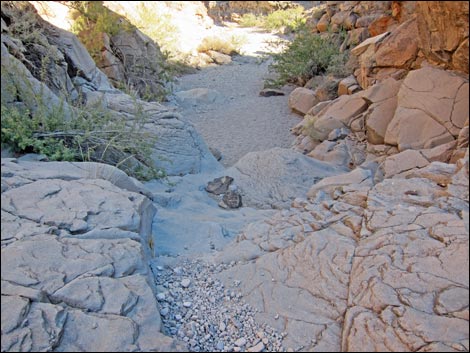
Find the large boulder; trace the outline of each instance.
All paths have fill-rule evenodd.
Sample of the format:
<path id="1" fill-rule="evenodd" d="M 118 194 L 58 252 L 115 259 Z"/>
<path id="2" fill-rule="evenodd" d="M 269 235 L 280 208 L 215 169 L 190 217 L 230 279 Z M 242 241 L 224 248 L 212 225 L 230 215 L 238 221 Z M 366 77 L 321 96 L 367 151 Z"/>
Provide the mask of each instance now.
<path id="1" fill-rule="evenodd" d="M 1 282 L 2 304 L 2 351 L 81 350 L 92 351 L 147 350 L 176 349 L 175 343 L 160 332 L 161 321 L 155 297 L 156 289 L 147 262 L 153 255 L 151 229 L 155 208 L 147 197 L 135 192 L 145 188 L 115 168 L 98 164 L 25 162 L 14 159 L 2 159 L 2 255 Z"/>
<path id="2" fill-rule="evenodd" d="M 394 80 L 393 78 L 389 78 L 372 86 L 365 92 L 363 97 L 370 105 L 365 116 L 365 125 L 368 142 L 375 144 L 383 144 L 388 125 L 393 118 L 397 105 L 397 95 L 402 82 Z"/>
<path id="3" fill-rule="evenodd" d="M 287 208 L 295 197 L 305 194 L 310 186 L 326 176 L 334 175 L 341 172 L 342 168 L 310 158 L 290 149 L 275 148 L 269 150 L 249 153 L 243 157 L 232 167 L 228 169 L 225 173 L 233 177 L 240 189 L 243 199 L 244 205 L 260 208 Z"/>
<path id="4" fill-rule="evenodd" d="M 314 91 L 303 87 L 298 87 L 290 93 L 288 102 L 289 106 L 293 111 L 302 115 L 305 115 L 312 107 L 318 103 Z"/>
<path id="5" fill-rule="evenodd" d="M 137 118 L 145 117 L 146 121 L 144 128 L 149 132 L 153 133 L 157 138 L 153 146 L 151 158 L 154 164 L 157 168 L 163 168 L 168 175 L 181 175 L 198 173 L 204 171 L 217 170 L 220 166 L 202 138 L 197 132 L 192 124 L 185 119 L 182 115 L 171 111 L 156 102 L 148 102 L 137 100 L 125 94 L 115 94 L 96 92 L 86 95 L 92 101 L 98 100 L 108 109 L 113 113 L 123 115 L 131 121 Z"/>
<path id="6" fill-rule="evenodd" d="M 164 79 L 164 58 L 159 47 L 152 39 L 136 28 L 132 28 L 132 30 L 124 29 L 113 35 L 103 33 L 104 45 L 101 54 L 101 59 L 98 63 L 99 67 L 116 87 L 127 85 L 139 95 L 139 97 L 149 100 L 158 100 L 162 98 L 166 89 Z"/>
<path id="7" fill-rule="evenodd" d="M 468 80 L 458 75 L 443 70 L 430 67 L 426 67 L 421 69 L 410 72 L 404 81 L 398 93 L 398 105 L 393 118 L 389 124 L 385 136 L 385 143 L 395 145 L 401 150 L 409 148 L 430 148 L 454 140 L 464 126 L 469 110 L 468 99 Z"/>

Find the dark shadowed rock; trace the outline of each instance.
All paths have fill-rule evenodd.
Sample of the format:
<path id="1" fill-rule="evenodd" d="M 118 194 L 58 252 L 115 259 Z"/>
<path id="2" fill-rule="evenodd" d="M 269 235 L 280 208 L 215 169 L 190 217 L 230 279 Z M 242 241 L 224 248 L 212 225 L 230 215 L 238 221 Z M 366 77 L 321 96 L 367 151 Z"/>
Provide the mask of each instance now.
<path id="1" fill-rule="evenodd" d="M 240 194 L 236 191 L 230 191 L 226 193 L 225 193 L 222 200 L 219 204 L 220 207 L 225 208 L 229 208 L 233 209 L 234 208 L 238 208 L 242 206 L 242 199 Z"/>
<path id="2" fill-rule="evenodd" d="M 233 180 L 234 179 L 228 176 L 222 176 L 224 177 L 217 178 L 207 184 L 206 189 L 207 192 L 212 193 L 216 195 L 220 195 L 226 193 L 228 190 L 229 186 L 232 182 Z"/>

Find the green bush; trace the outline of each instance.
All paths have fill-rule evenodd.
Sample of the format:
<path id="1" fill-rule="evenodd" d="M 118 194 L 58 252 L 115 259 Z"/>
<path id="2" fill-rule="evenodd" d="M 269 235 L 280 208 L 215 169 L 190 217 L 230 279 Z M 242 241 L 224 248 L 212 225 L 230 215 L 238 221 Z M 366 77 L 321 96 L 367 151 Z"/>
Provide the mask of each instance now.
<path id="1" fill-rule="evenodd" d="M 102 1 L 71 1 L 67 4 L 71 9 L 71 16 L 74 20 L 71 30 L 80 40 L 86 48 L 98 66 L 102 66 L 102 49 L 104 45 L 103 33 L 107 33 L 110 36 L 116 35 L 119 31 L 124 30 L 129 31 L 134 28 L 128 21 L 123 21 L 121 17 L 104 6 Z"/>
<path id="2" fill-rule="evenodd" d="M 264 82 L 266 87 L 278 87 L 288 83 L 292 83 L 302 85 L 312 77 L 316 75 L 325 74 L 332 74 L 342 76 L 347 76 L 346 62 L 348 58 L 348 54 L 339 52 L 338 40 L 337 36 L 345 37 L 344 33 L 336 34 L 329 34 L 325 36 L 302 31 L 296 37 L 287 47 L 282 53 L 273 54 L 273 63 L 269 68 L 278 76 L 274 79 L 268 79 Z"/>
<path id="3" fill-rule="evenodd" d="M 290 8 L 292 9 L 282 10 L 278 10 L 271 13 L 266 16 L 263 27 L 269 30 L 278 30 L 282 28 L 286 28 L 291 31 L 297 31 L 303 27 L 306 23 L 306 19 L 303 14 L 305 8 L 301 7 Z"/>
<path id="4" fill-rule="evenodd" d="M 264 16 L 256 16 L 255 14 L 251 13 L 245 13 L 247 14 L 243 14 L 238 22 L 238 24 L 242 27 L 260 27 L 264 24 L 263 23 Z"/>
<path id="5" fill-rule="evenodd" d="M 145 124 L 148 120 L 136 100 L 136 113 L 134 119 L 130 121 L 121 115 L 113 114 L 99 107 L 70 106 L 71 116 L 66 120 L 65 107 L 67 103 L 63 101 L 59 104 L 52 106 L 44 101 L 43 86 L 39 92 L 35 93 L 30 82 L 26 77 L 22 80 L 26 86 L 26 92 L 22 89 L 22 95 L 28 98 L 28 105 L 35 108 L 29 110 L 21 100 L 15 103 L 3 101 L 4 96 L 14 97 L 20 95 L 12 81 L 6 75 L 19 74 L 20 70 L 14 72 L 6 72 L 2 71 L 2 91 L 9 94 L 2 95 L 1 110 L 1 143 L 11 147 L 15 152 L 24 153 L 38 153 L 46 155 L 50 160 L 64 161 L 93 161 L 111 164 L 140 179 L 163 177 L 165 173 L 153 167 L 151 157 L 152 149 L 157 137 L 146 131 Z"/>
<path id="6" fill-rule="evenodd" d="M 295 32 L 300 30 L 305 25 L 306 21 L 304 14 L 304 8 L 301 6 L 285 10 L 277 10 L 265 16 L 261 15 L 258 16 L 251 13 L 243 14 L 238 24 L 243 27 L 260 27 L 270 31 L 280 30 L 282 29 L 286 32 L 292 31 Z"/>

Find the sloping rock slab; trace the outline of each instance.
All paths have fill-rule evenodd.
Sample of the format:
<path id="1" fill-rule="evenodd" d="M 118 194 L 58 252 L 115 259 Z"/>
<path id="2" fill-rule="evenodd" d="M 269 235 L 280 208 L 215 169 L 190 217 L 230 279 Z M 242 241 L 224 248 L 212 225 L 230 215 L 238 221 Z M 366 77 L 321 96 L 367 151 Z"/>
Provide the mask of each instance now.
<path id="1" fill-rule="evenodd" d="M 153 351 L 178 349 L 171 339 L 159 333 L 161 326 L 160 316 L 155 297 L 155 290 L 147 262 L 153 250 L 153 243 L 150 239 L 151 225 L 155 210 L 150 200 L 137 190 L 145 191 L 144 187 L 115 168 L 94 163 L 34 162 L 23 162 L 12 159 L 2 159 L 2 193 L 1 197 L 2 241 L 1 259 L 2 329 L 1 351 Z"/>
<path id="2" fill-rule="evenodd" d="M 230 175 L 237 181 L 237 185 L 240 187 L 243 198 L 244 205 L 260 208 L 287 208 L 295 197 L 304 196 L 308 190 L 313 184 L 327 176 L 340 174 L 343 170 L 328 163 L 323 162 L 307 157 L 302 154 L 289 149 L 275 148 L 269 150 L 249 153 L 242 158 L 232 167 L 225 172 Z"/>

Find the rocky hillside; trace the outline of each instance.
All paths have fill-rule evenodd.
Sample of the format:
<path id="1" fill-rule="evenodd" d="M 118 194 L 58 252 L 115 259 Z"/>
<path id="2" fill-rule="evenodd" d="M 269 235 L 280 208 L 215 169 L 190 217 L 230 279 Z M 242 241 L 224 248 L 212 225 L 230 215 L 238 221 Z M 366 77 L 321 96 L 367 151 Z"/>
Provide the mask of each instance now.
<path id="1" fill-rule="evenodd" d="M 298 136 L 293 149 L 276 148 L 248 153 L 230 168 L 223 169 L 193 126 L 173 109 L 126 94 L 112 85 L 124 78 L 145 89 L 160 88 L 152 61 L 161 55 L 159 47 L 133 26 L 101 38 L 100 53 L 110 61 L 100 69 L 78 37 L 41 19 L 27 2 L 1 2 L 2 159 L 1 164 L 1 351 L 469 351 L 469 107 L 468 2 L 330 1 L 317 4 L 309 20 L 314 35 L 324 36 L 327 30 L 346 33 L 340 50 L 351 52 L 352 75 L 346 78 L 318 76 L 291 92 L 288 105 L 303 118 L 292 131 Z M 164 182 L 157 179 L 144 185 L 131 176 L 164 169 L 170 177 Z M 208 180 L 230 175 L 223 195 L 208 195 Z M 115 141 L 127 142 L 136 130 L 149 154 L 123 148 Z M 216 2 L 221 6 L 214 16 L 231 19 L 238 2 Z M 48 158 L 66 159 L 77 145 L 74 157 L 84 161 L 50 161 L 38 152 L 50 152 L 51 145 L 57 149 Z M 218 207 L 229 196 L 238 196 L 233 210 Z M 183 261 L 196 252 L 206 264 Z M 123 59 L 132 61 L 132 71 L 122 66 Z M 266 2 L 265 6 L 283 6 L 284 2 Z M 120 128 L 119 133 L 104 141 L 104 137 Z"/>

